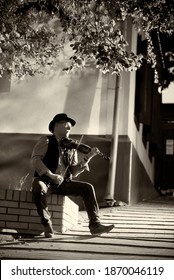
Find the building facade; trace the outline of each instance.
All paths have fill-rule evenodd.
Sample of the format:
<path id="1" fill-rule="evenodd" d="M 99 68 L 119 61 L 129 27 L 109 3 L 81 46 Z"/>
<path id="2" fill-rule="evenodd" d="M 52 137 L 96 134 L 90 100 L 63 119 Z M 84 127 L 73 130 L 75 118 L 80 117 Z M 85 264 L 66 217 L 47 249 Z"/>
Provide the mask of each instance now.
<path id="1" fill-rule="evenodd" d="M 158 112 L 158 106 L 154 104 L 160 104 L 160 97 L 153 83 L 153 79 L 147 65 L 139 72 L 123 72 L 120 77 L 108 74 L 102 74 L 94 68 L 89 68 L 84 71 L 77 71 L 71 75 L 63 73 L 62 69 L 67 61 L 68 46 L 67 51 L 60 56 L 59 67 L 53 72 L 47 72 L 44 79 L 38 76 L 17 82 L 12 79 L 10 85 L 1 80 L 0 127 L 0 150 L 1 154 L 0 165 L 0 184 L 2 189 L 30 189 L 33 171 L 30 165 L 30 156 L 34 145 L 39 137 L 44 134 L 49 134 L 48 125 L 55 114 L 65 112 L 76 120 L 77 124 L 72 131 L 72 138 L 79 140 L 83 134 L 83 142 L 93 147 L 97 146 L 101 151 L 111 158 L 107 161 L 97 155 L 90 164 L 90 172 L 85 172 L 79 176 L 79 180 L 87 180 L 93 184 L 100 204 L 107 196 L 131 204 L 156 196 L 155 181 L 155 152 L 156 142 L 159 137 L 156 128 Z M 125 31 L 130 51 L 137 51 L 138 41 L 138 35 L 129 22 L 125 26 Z M 151 87 L 149 87 L 149 76 L 150 78 Z"/>

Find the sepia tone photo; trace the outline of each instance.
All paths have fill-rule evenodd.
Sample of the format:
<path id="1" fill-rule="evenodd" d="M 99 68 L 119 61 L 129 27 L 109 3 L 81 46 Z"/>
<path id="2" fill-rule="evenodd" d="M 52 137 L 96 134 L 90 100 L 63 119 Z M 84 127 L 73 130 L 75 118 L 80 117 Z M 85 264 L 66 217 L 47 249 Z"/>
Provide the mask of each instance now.
<path id="1" fill-rule="evenodd" d="M 41 260 L 174 260 L 174 90 L 174 17 L 174 3 L 167 0 L 145 1 L 83 0 L 0 0 L 0 138 L 0 259 Z"/>

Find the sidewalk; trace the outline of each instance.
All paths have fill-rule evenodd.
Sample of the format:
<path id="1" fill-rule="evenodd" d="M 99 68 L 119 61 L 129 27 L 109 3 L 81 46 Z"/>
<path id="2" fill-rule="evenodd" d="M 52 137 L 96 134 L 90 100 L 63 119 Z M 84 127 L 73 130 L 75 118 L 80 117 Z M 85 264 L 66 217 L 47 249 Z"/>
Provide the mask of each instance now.
<path id="1" fill-rule="evenodd" d="M 100 209 L 101 218 L 101 222 L 106 225 L 111 224 L 115 224 L 115 228 L 110 232 L 94 238 L 89 232 L 87 214 L 83 211 L 79 213 L 79 224 L 64 234 L 57 233 L 54 238 L 48 239 L 41 236 L 37 236 L 33 238 L 29 237 L 25 237 L 4 241 L 0 243 L 0 259 L 34 259 L 39 260 L 44 259 L 67 260 L 93 260 L 97 259 L 112 260 L 167 260 L 174 260 L 174 197 L 162 196 L 154 200 L 146 201 L 134 205 L 118 207 L 109 207 Z"/>

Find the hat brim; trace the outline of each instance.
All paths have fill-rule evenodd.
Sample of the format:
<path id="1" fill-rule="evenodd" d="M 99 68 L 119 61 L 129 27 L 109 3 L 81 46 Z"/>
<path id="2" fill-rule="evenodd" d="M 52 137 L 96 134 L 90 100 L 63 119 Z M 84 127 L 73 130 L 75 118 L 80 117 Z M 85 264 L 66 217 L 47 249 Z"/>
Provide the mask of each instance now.
<path id="1" fill-rule="evenodd" d="M 65 119 L 65 121 L 70 122 L 73 127 L 76 123 L 76 121 L 68 117 Z"/>
<path id="2" fill-rule="evenodd" d="M 56 121 L 57 120 L 52 120 L 49 124 L 49 131 L 52 132 L 53 132 L 54 126 L 55 124 L 59 122 L 64 121 L 70 122 L 73 127 L 76 123 L 76 121 L 68 117 L 65 118 L 63 118 Z"/>

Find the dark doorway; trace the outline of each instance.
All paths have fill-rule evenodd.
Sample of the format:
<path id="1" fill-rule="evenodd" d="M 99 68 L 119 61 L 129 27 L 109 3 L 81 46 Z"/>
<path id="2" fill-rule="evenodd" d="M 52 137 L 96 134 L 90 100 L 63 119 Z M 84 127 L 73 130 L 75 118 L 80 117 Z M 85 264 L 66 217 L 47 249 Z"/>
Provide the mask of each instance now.
<path id="1" fill-rule="evenodd" d="M 174 104 L 161 104 L 161 120 L 162 118 L 161 127 L 162 131 L 161 132 L 161 137 L 159 138 L 158 149 L 158 155 L 155 159 L 155 164 L 156 168 L 155 168 L 156 185 L 158 189 L 165 190 L 170 189 L 174 189 Z"/>
<path id="2" fill-rule="evenodd" d="M 163 134 L 162 151 L 161 168 L 161 188 L 164 189 L 174 189 L 174 129 L 171 128 L 170 130 L 169 128 L 163 130 Z"/>

